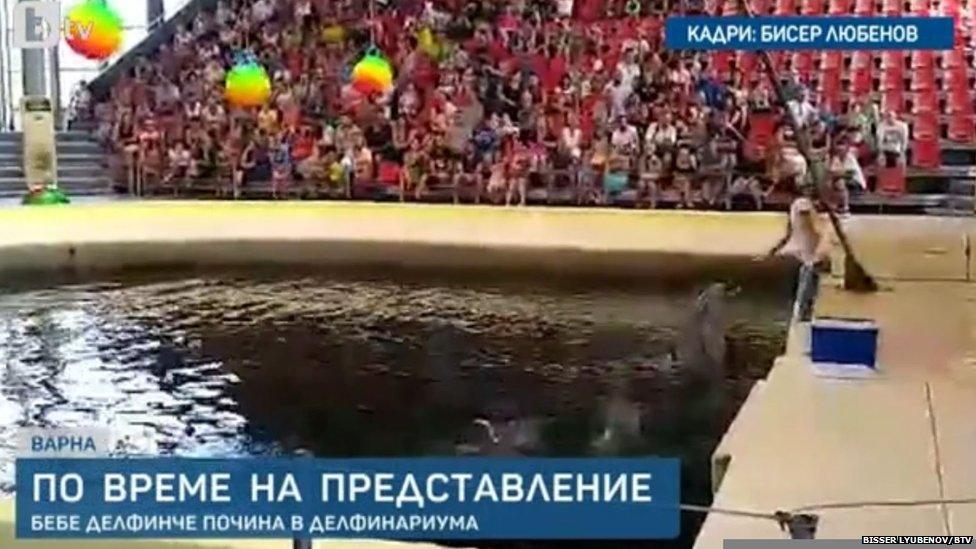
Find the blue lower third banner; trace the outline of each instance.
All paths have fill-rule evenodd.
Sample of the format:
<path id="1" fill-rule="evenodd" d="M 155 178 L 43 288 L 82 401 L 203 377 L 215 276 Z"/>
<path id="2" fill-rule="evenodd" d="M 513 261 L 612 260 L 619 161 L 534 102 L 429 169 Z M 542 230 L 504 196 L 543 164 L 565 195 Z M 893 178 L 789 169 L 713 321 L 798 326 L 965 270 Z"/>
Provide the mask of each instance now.
<path id="1" fill-rule="evenodd" d="M 691 16 L 687 17 L 668 17 L 665 26 L 665 44 L 668 49 L 689 50 L 922 50 L 952 50 L 954 38 L 952 17 L 814 17 L 800 16 L 778 17 L 715 17 Z"/>
<path id="2" fill-rule="evenodd" d="M 679 461 L 674 459 L 579 459 L 405 458 L 389 459 L 21 459 L 16 462 L 16 528 L 18 538 L 303 538 L 463 539 L 628 539 L 675 538 L 679 533 Z"/>

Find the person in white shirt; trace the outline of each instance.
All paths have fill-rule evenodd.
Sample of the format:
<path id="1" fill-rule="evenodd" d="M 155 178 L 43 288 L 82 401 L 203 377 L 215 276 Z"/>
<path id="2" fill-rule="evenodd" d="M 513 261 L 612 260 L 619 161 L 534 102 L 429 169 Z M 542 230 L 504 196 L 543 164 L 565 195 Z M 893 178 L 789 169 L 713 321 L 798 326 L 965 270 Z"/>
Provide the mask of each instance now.
<path id="1" fill-rule="evenodd" d="M 669 113 L 665 113 L 661 122 L 652 122 L 648 127 L 645 136 L 645 149 L 652 152 L 670 153 L 673 150 L 677 142 L 677 129 L 672 121 L 672 115 Z"/>
<path id="2" fill-rule="evenodd" d="M 638 133 L 635 127 L 629 124 L 623 116 L 617 118 L 617 124 L 611 135 L 610 143 L 614 151 L 625 154 L 636 151 L 638 147 L 639 138 Z"/>
<path id="3" fill-rule="evenodd" d="M 803 92 L 799 100 L 793 100 L 789 102 L 790 109 L 795 119 L 801 127 L 808 127 L 819 115 L 818 110 L 812 105 L 806 92 Z"/>
<path id="4" fill-rule="evenodd" d="M 580 162 L 582 155 L 582 151 L 581 147 L 582 141 L 582 132 L 578 124 L 577 116 L 571 113 L 568 122 L 568 123 L 562 130 L 560 138 L 560 148 L 563 154 L 567 155 L 572 159 L 575 164 Z"/>
<path id="5" fill-rule="evenodd" d="M 269 19 L 273 14 L 273 5 L 267 0 L 257 0 L 252 6 L 251 14 L 254 22 L 257 23 L 263 23 Z"/>
<path id="6" fill-rule="evenodd" d="M 619 73 L 606 87 L 606 92 L 610 101 L 611 111 L 611 117 L 615 118 L 626 114 L 626 106 L 627 100 L 633 92 L 632 86 L 624 82 Z"/>
<path id="7" fill-rule="evenodd" d="M 790 208 L 787 230 L 783 237 L 770 250 L 766 257 L 770 257 L 782 253 L 793 257 L 801 263 L 796 298 L 796 315 L 799 322 L 811 322 L 817 293 L 819 289 L 820 269 L 829 254 L 830 240 L 820 216 L 816 209 L 815 200 L 817 190 L 814 185 L 804 185 L 794 192 L 795 196 Z"/>
<path id="8" fill-rule="evenodd" d="M 892 167 L 897 166 L 904 166 L 906 161 L 906 153 L 909 141 L 909 129 L 907 124 L 898 118 L 894 111 L 885 111 L 884 117 L 877 127 L 877 141 L 880 153 L 879 160 L 882 166 Z"/>
<path id="9" fill-rule="evenodd" d="M 574 5 L 574 0 L 557 0 L 557 13 L 560 18 L 569 18 L 572 16 Z"/>

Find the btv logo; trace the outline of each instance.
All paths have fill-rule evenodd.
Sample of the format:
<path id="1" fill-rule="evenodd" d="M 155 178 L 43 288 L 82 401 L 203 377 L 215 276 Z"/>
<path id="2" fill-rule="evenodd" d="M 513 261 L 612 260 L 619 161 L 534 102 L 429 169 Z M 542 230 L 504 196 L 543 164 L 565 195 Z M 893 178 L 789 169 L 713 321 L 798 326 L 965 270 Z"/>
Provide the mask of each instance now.
<path id="1" fill-rule="evenodd" d="M 34 1 L 20 1 L 14 6 L 13 21 L 13 46 L 22 49 L 44 49 L 56 47 L 62 34 L 86 40 L 91 34 L 94 24 L 90 23 L 82 27 L 67 21 L 62 25 L 61 21 L 60 2 L 54 1 Z"/>

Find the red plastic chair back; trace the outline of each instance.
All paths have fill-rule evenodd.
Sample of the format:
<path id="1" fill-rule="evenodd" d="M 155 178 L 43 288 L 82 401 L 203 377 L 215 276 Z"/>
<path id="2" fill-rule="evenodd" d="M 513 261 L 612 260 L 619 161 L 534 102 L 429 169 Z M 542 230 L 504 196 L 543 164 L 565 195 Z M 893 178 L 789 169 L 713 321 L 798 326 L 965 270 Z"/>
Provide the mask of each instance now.
<path id="1" fill-rule="evenodd" d="M 901 15 L 903 10 L 903 6 L 901 0 L 883 0 L 882 7 L 882 14 L 886 16 L 896 16 Z"/>
<path id="2" fill-rule="evenodd" d="M 969 81 L 966 69 L 961 67 L 949 69 L 945 72 L 946 85 L 950 90 L 959 89 L 969 89 Z"/>
<path id="3" fill-rule="evenodd" d="M 828 13 L 831 15 L 845 15 L 849 13 L 851 8 L 851 2 L 848 0 L 829 0 Z"/>
<path id="4" fill-rule="evenodd" d="M 904 86 L 904 74 L 901 70 L 895 69 L 883 69 L 881 74 L 879 90 L 885 92 L 893 90 L 903 90 Z"/>
<path id="5" fill-rule="evenodd" d="M 963 114 L 972 114 L 974 110 L 971 93 L 968 89 L 960 88 L 950 90 L 947 102 L 947 113 L 954 114 L 958 113 Z"/>
<path id="6" fill-rule="evenodd" d="M 960 49 L 955 49 L 943 55 L 943 66 L 947 69 L 952 69 L 965 68 L 966 66 L 965 52 Z"/>
<path id="7" fill-rule="evenodd" d="M 825 0 L 802 0 L 801 5 L 801 14 L 807 16 L 823 14 L 825 6 Z"/>
<path id="8" fill-rule="evenodd" d="M 905 102 L 904 89 L 899 88 L 883 91 L 882 102 L 882 110 L 890 110 L 899 114 L 904 112 L 905 106 Z"/>
<path id="9" fill-rule="evenodd" d="M 935 58 L 934 53 L 930 50 L 917 50 L 912 52 L 911 57 L 911 67 L 914 69 L 927 69 L 934 68 L 935 64 Z"/>
<path id="10" fill-rule="evenodd" d="M 937 139 L 922 140 L 916 139 L 912 143 L 912 165 L 923 168 L 937 168 L 941 166 L 941 150 L 939 142 Z"/>
<path id="11" fill-rule="evenodd" d="M 937 93 L 933 90 L 926 90 L 928 91 L 919 92 L 914 95 L 913 107 L 913 111 L 917 113 L 922 112 L 928 112 L 937 113 L 939 110 L 939 103 Z"/>
<path id="12" fill-rule="evenodd" d="M 899 196 L 905 194 L 906 190 L 906 176 L 904 167 L 899 166 L 893 167 L 882 167 L 877 170 L 877 183 L 876 188 L 878 193 L 890 196 Z"/>
<path id="13" fill-rule="evenodd" d="M 905 65 L 904 64 L 905 55 L 903 51 L 886 51 L 882 53 L 881 65 L 882 69 L 892 69 L 903 70 Z"/>
<path id="14" fill-rule="evenodd" d="M 380 161 L 378 168 L 377 181 L 381 184 L 388 186 L 399 186 L 400 166 L 394 162 L 388 161 Z"/>
<path id="15" fill-rule="evenodd" d="M 927 15 L 930 9 L 931 9 L 930 0 L 911 0 L 910 10 L 914 14 L 918 15 L 925 14 Z"/>
<path id="16" fill-rule="evenodd" d="M 787 16 L 796 15 L 797 11 L 797 7 L 796 0 L 777 0 L 775 12 L 773 12 L 777 15 Z"/>
<path id="17" fill-rule="evenodd" d="M 841 68 L 842 62 L 842 57 L 843 53 L 839 51 L 828 51 L 823 53 L 820 67 L 822 71 L 825 70 L 837 70 Z"/>
<path id="18" fill-rule="evenodd" d="M 870 69 L 857 69 L 851 73 L 851 91 L 855 94 L 860 95 L 870 93 L 873 81 Z"/>
<path id="19" fill-rule="evenodd" d="M 956 142 L 965 143 L 970 143 L 976 140 L 976 119 L 972 113 L 958 113 L 950 116 L 947 134 L 949 139 Z"/>
<path id="20" fill-rule="evenodd" d="M 919 69 L 911 71 L 911 80 L 910 85 L 912 91 L 925 91 L 934 90 L 936 86 L 936 82 L 934 68 L 932 69 Z"/>
<path id="21" fill-rule="evenodd" d="M 915 140 L 926 140 L 937 139 L 938 135 L 938 114 L 931 111 L 922 111 L 917 114 L 912 125 L 912 133 Z"/>
<path id="22" fill-rule="evenodd" d="M 772 139 L 775 131 L 776 123 L 776 118 L 773 113 L 765 112 L 754 112 L 749 115 L 748 122 L 749 127 L 748 136 L 748 140 L 758 146 L 763 147 L 767 146 Z"/>

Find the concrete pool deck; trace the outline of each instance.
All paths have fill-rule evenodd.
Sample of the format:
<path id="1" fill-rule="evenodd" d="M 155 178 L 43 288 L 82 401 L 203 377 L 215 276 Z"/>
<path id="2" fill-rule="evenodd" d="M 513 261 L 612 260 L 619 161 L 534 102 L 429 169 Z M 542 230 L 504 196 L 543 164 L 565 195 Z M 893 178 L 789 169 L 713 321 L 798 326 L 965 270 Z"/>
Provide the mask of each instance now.
<path id="1" fill-rule="evenodd" d="M 856 539 L 863 535 L 970 535 L 976 532 L 976 503 L 876 506 L 857 503 L 968 500 L 976 498 L 976 329 L 976 295 L 969 242 L 976 234 L 974 220 L 901 221 L 897 219 L 861 219 L 849 225 L 856 248 L 872 271 L 883 277 L 881 292 L 863 296 L 842 291 L 836 278 L 823 283 L 817 315 L 875 319 L 880 327 L 878 375 L 865 379 L 831 379 L 815 376 L 803 351 L 804 334 L 793 328 L 786 354 L 778 360 L 765 381 L 758 383 L 716 451 L 716 461 L 729 460 L 712 504 L 718 508 L 770 512 L 837 503 L 847 508 L 808 511 L 819 515 L 818 539 Z M 722 539 L 786 538 L 775 522 L 713 513 L 706 521 L 696 541 L 696 549 L 722 548 Z"/>
<path id="2" fill-rule="evenodd" d="M 865 297 L 836 290 L 837 278 L 826 280 L 817 313 L 824 315 L 869 316 L 881 325 L 880 376 L 865 380 L 829 380 L 812 376 L 794 333 L 786 353 L 751 394 L 715 454 L 728 461 L 714 500 L 717 507 L 768 512 L 825 503 L 976 498 L 976 313 L 976 260 L 970 250 L 976 235 L 976 219 L 858 216 L 846 222 L 859 257 L 882 282 L 885 291 Z M 615 274 L 686 276 L 717 267 L 756 273 L 768 266 L 746 260 L 765 251 L 783 232 L 786 215 L 568 209 L 342 203 L 127 202 L 43 208 L 0 208 L 0 271 L 77 270 L 270 262 L 327 264 L 366 263 L 411 267 L 508 268 L 546 274 Z M 967 535 L 976 530 L 976 504 L 932 505 L 820 511 L 819 538 L 852 538 L 860 535 L 941 534 Z M 717 549 L 725 538 L 784 538 L 774 522 L 713 514 L 706 520 L 695 547 Z M 9 526 L 9 512 L 0 516 L 0 547 Z"/>

